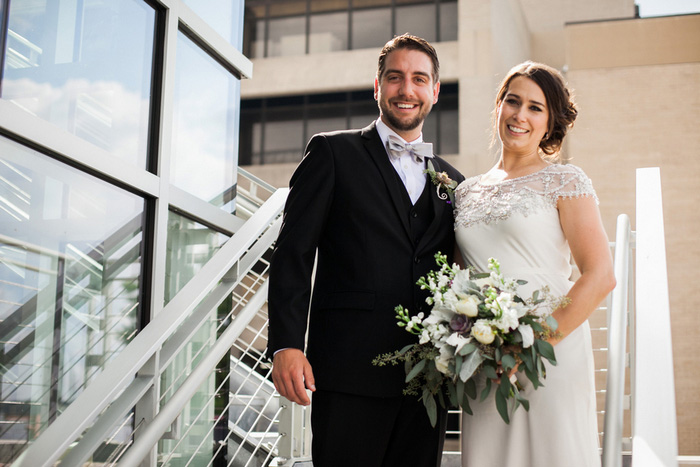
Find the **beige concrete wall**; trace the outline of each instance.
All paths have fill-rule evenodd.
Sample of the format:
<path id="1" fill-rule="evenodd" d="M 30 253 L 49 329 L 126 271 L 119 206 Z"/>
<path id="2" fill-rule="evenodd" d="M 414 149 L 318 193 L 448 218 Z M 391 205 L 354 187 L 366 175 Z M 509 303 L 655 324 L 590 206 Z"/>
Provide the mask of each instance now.
<path id="1" fill-rule="evenodd" d="M 700 289 L 693 280 L 700 258 L 700 244 L 697 240 L 700 218 L 696 207 L 700 201 L 700 131 L 694 117 L 700 105 L 700 48 L 696 45 L 700 39 L 700 15 L 577 25 L 567 27 L 567 48 L 571 65 L 567 77 L 576 94 L 580 115 L 570 136 L 567 149 L 576 164 L 584 168 L 593 180 L 601 202 L 601 210 L 609 235 L 614 235 L 616 215 L 624 212 L 630 215 L 634 230 L 635 194 L 635 167 L 660 167 L 661 171 L 671 312 L 679 444 L 679 454 L 684 455 L 700 455 L 700 397 L 696 394 L 700 381 L 700 372 L 694 370 L 697 364 L 696 340 L 700 330 L 700 315 L 696 311 L 700 305 Z M 638 49 L 647 50 L 649 55 L 639 53 Z"/>

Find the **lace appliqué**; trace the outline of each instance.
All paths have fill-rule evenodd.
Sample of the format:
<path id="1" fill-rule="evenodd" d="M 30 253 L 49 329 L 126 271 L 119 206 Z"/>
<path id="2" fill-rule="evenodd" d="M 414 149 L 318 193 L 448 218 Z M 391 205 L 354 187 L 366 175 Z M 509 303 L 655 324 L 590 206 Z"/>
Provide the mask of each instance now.
<path id="1" fill-rule="evenodd" d="M 532 174 L 494 184 L 481 184 L 479 176 L 469 178 L 456 188 L 455 228 L 460 226 L 467 227 L 480 223 L 489 223 L 507 219 L 516 212 L 525 216 L 548 209 L 556 210 L 558 199 L 565 198 L 592 197 L 598 202 L 591 181 L 580 168 L 570 165 L 552 165 Z"/>

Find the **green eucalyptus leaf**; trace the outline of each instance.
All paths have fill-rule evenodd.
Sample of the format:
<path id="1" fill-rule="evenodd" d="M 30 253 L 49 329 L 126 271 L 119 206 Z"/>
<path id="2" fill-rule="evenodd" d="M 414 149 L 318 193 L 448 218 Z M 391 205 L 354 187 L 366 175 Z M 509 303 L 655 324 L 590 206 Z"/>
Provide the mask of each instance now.
<path id="1" fill-rule="evenodd" d="M 463 346 L 458 353 L 458 355 L 465 356 L 477 350 L 478 347 L 474 344 L 470 343 Z"/>
<path id="2" fill-rule="evenodd" d="M 553 316 L 549 315 L 548 317 L 547 315 L 546 321 L 547 325 L 554 331 L 556 331 L 558 327 L 558 323 L 556 319 Z"/>
<path id="3" fill-rule="evenodd" d="M 457 391 L 457 387 L 453 384 L 449 383 L 448 385 L 447 383 L 447 390 L 450 403 L 452 407 L 458 407 L 459 405 L 459 400 Z"/>
<path id="4" fill-rule="evenodd" d="M 477 390 L 476 383 L 473 378 L 466 381 L 464 391 L 467 396 L 472 399 L 476 399 L 477 395 Z"/>
<path id="5" fill-rule="evenodd" d="M 404 347 L 399 351 L 399 355 L 403 355 L 410 350 L 416 345 L 414 344 L 409 344 Z"/>
<path id="6" fill-rule="evenodd" d="M 492 384 L 490 378 L 488 378 L 487 377 L 485 386 L 481 393 L 480 400 L 482 402 L 487 398 L 490 393 Z"/>
<path id="7" fill-rule="evenodd" d="M 496 371 L 494 367 L 489 365 L 485 365 L 482 370 L 487 379 L 497 379 L 498 377 Z"/>
<path id="8" fill-rule="evenodd" d="M 406 377 L 405 382 L 409 382 L 410 381 L 421 372 L 426 365 L 426 360 L 420 360 L 410 371 Z"/>
<path id="9" fill-rule="evenodd" d="M 548 360 L 554 365 L 556 365 L 556 359 L 553 347 L 549 342 L 542 340 L 536 340 L 535 345 L 539 354 Z"/>
<path id="10" fill-rule="evenodd" d="M 432 427 L 436 427 L 437 417 L 437 408 L 436 403 L 434 397 L 430 394 L 426 395 L 424 391 L 423 401 Z"/>
<path id="11" fill-rule="evenodd" d="M 509 354 L 503 355 L 503 356 L 501 360 L 501 363 L 503 367 L 506 372 L 511 369 L 514 368 L 517 362 L 513 356 Z"/>
<path id="12" fill-rule="evenodd" d="M 497 409 L 501 417 L 507 425 L 509 423 L 508 405 L 505 397 L 498 391 L 495 396 L 495 400 Z"/>

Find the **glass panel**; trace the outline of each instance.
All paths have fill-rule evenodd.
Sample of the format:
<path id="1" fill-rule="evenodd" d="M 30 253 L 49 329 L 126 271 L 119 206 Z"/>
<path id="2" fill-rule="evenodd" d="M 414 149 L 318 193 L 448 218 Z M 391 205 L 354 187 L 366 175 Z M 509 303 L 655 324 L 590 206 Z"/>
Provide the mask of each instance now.
<path id="1" fill-rule="evenodd" d="M 456 41 L 458 37 L 458 5 L 456 1 L 443 1 L 440 5 L 440 18 L 439 37 L 439 41 Z"/>
<path id="2" fill-rule="evenodd" d="M 319 12 L 340 11 L 347 11 L 349 8 L 349 0 L 315 0 L 310 2 L 310 11 L 313 13 Z"/>
<path id="3" fill-rule="evenodd" d="M 87 2 L 75 0 L 13 0 L 10 4 L 8 33 L 6 45 L 1 98 L 11 101 L 27 111 L 114 154 L 118 158 L 142 168 L 146 168 L 155 14 L 154 10 L 141 0 L 94 0 Z"/>
<path id="4" fill-rule="evenodd" d="M 306 40 L 305 28 L 306 20 L 304 16 L 294 17 L 274 19 L 269 19 L 269 35 L 267 57 L 301 55 L 305 54 L 306 46 L 305 44 Z"/>
<path id="5" fill-rule="evenodd" d="M 295 15 L 302 15 L 306 13 L 307 4 L 306 0 L 281 0 L 277 1 L 273 1 L 269 3 L 269 17 L 277 17 Z"/>
<path id="6" fill-rule="evenodd" d="M 436 41 L 436 8 L 435 4 L 403 6 L 396 8 L 396 34 L 402 34 L 407 32 L 420 37 L 430 42 Z"/>
<path id="7" fill-rule="evenodd" d="M 141 267 L 143 242 L 144 200 L 9 140 L 0 137 L 0 286 L 0 425 L 0 438 L 3 444 L 14 448 L 0 450 L 0 464 L 6 465 L 22 451 L 24 443 L 37 437 L 55 417 L 65 409 L 103 368 L 135 336 L 140 312 Z"/>
<path id="8" fill-rule="evenodd" d="M 241 39 L 241 33 L 243 29 L 242 17 L 244 0 L 229 0 L 225 1 L 217 0 L 184 0 L 184 3 L 212 27 L 216 31 L 240 51 L 242 46 Z"/>
<path id="9" fill-rule="evenodd" d="M 458 154 L 459 150 L 459 130 L 458 111 L 456 110 L 442 110 L 440 114 L 440 126 L 439 130 L 440 146 L 440 154 L 450 155 L 451 154 Z"/>
<path id="10" fill-rule="evenodd" d="M 340 13 L 319 14 L 310 16 L 309 53 L 321 53 L 347 49 L 348 37 L 348 12 L 338 12 Z"/>
<path id="11" fill-rule="evenodd" d="M 288 162 L 297 162 L 302 159 L 305 143 L 304 139 L 303 120 L 297 120 L 299 113 L 297 110 L 291 112 L 279 112 L 275 118 L 282 118 L 286 117 L 290 120 L 268 121 L 265 126 L 264 155 L 264 164 Z"/>
<path id="12" fill-rule="evenodd" d="M 175 83 L 173 152 L 171 164 L 171 183 L 194 195 L 228 211 L 233 212 L 230 205 L 236 180 L 240 83 L 235 77 L 180 32 L 178 39 Z"/>
<path id="13" fill-rule="evenodd" d="M 189 219 L 170 211 L 168 222 L 167 254 L 165 290 L 165 303 L 169 302 L 195 275 L 227 240 L 227 236 Z"/>
<path id="14" fill-rule="evenodd" d="M 377 47 L 380 48 L 392 37 L 391 30 L 391 8 L 380 8 L 354 11 L 352 19 L 352 49 L 373 48 Z"/>
<path id="15" fill-rule="evenodd" d="M 392 4 L 392 0 L 352 0 L 352 5 L 354 9 L 361 8 L 370 7 L 387 6 Z"/>
<path id="16" fill-rule="evenodd" d="M 166 280 L 166 302 L 170 301 L 197 273 L 221 247 L 229 237 L 171 211 L 168 221 Z M 185 465 L 177 462 L 178 458 L 186 460 L 190 459 L 194 461 L 192 465 L 207 465 L 212 458 L 212 442 L 202 443 L 204 439 L 211 438 L 212 422 L 215 418 L 214 413 L 215 373 L 204 380 L 201 386 L 183 411 L 179 422 L 182 432 L 178 439 L 160 441 L 159 456 L 163 461 L 163 465 Z M 213 310 L 203 324 L 177 355 L 161 376 L 161 388 L 160 403 L 164 405 L 210 349 L 217 336 L 217 310 Z"/>

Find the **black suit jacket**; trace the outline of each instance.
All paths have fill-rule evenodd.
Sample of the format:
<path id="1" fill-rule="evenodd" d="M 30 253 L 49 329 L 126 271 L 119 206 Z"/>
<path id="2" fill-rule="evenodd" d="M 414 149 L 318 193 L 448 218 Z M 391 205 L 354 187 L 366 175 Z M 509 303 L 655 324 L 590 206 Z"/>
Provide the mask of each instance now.
<path id="1" fill-rule="evenodd" d="M 424 301 L 427 294 L 416 285 L 416 280 L 435 267 L 434 254 L 439 251 L 452 257 L 454 245 L 453 206 L 437 197 L 436 188 L 428 178 L 427 183 L 435 216 L 427 231 L 417 244 L 411 239 L 408 212 L 401 197 L 405 189 L 394 169 L 373 123 L 365 129 L 318 134 L 309 141 L 304 158 L 292 177 L 282 226 L 272 258 L 270 269 L 268 355 L 279 349 L 290 347 L 304 349 L 308 318 L 308 345 L 306 352 L 313 369 L 317 388 L 369 396 L 399 396 L 405 387 L 403 366 L 387 367 L 372 366 L 372 360 L 380 354 L 394 351 L 416 341 L 416 337 L 397 326 L 394 308 L 401 303 L 413 313 L 430 310 Z M 444 160 L 435 157 L 433 161 L 436 171 L 446 171 L 452 179 L 460 181 L 464 178 Z M 318 259 L 312 296 L 312 270 L 317 249 Z"/>

